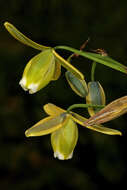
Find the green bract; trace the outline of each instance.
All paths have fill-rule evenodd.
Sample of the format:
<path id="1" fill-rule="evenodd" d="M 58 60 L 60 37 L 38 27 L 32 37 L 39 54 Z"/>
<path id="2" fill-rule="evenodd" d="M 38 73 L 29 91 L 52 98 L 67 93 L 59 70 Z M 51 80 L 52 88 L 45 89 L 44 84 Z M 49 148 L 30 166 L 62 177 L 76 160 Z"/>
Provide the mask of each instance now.
<path id="1" fill-rule="evenodd" d="M 68 70 L 65 74 L 67 80 L 70 86 L 74 92 L 78 95 L 82 97 L 84 97 L 88 94 L 88 90 L 87 85 L 85 81 L 86 80 L 77 79 L 79 78 L 75 77 L 75 75 L 69 71 Z"/>
<path id="2" fill-rule="evenodd" d="M 102 87 L 98 81 L 91 81 L 93 82 L 89 82 L 88 85 L 88 90 L 89 92 L 87 96 L 86 97 L 86 102 L 87 104 L 100 105 L 105 105 L 106 100 L 105 99 L 105 95 L 104 91 Z M 91 116 L 92 116 L 96 113 L 102 109 L 102 108 L 89 107 L 88 110 L 88 111 L 90 115 Z"/>
<path id="3" fill-rule="evenodd" d="M 25 70 L 24 71 L 23 76 L 20 82 L 20 84 L 23 88 L 24 90 L 28 90 L 30 94 L 31 93 L 35 93 L 36 92 L 47 85 L 51 80 L 57 80 L 59 77 L 61 73 L 61 65 L 71 72 L 78 78 L 82 80 L 84 79 L 84 78 L 83 74 L 74 67 L 68 62 L 59 55 L 53 48 L 44 46 L 32 41 L 24 35 L 16 28 L 11 24 L 7 22 L 6 21 L 4 25 L 11 35 L 21 42 L 31 47 L 43 51 L 37 55 L 30 60 L 26 66 Z"/>
<path id="4" fill-rule="evenodd" d="M 62 160 L 66 159 L 70 159 L 72 157 L 74 149 L 76 145 L 78 137 L 78 131 L 76 123 L 80 124 L 82 126 L 105 134 L 112 135 L 122 135 L 120 134 L 122 133 L 117 130 L 107 128 L 100 125 L 89 126 L 85 125 L 84 126 L 84 122 L 88 120 L 87 119 L 73 112 L 68 112 L 54 105 L 54 104 L 49 103 L 44 106 L 45 113 L 46 112 L 49 116 L 43 119 L 27 130 L 26 130 L 25 134 L 27 137 L 34 136 L 40 136 L 48 134 L 52 133 L 51 134 L 51 142 L 53 149 L 54 153 L 54 157 L 58 157 L 57 158 Z"/>

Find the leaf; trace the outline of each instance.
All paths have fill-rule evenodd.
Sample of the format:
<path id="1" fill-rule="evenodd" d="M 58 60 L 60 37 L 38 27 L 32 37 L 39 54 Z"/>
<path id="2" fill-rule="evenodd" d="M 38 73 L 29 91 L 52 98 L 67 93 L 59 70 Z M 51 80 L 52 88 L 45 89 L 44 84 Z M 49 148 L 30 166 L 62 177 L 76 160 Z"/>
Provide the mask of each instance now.
<path id="1" fill-rule="evenodd" d="M 32 127 L 27 130 L 26 130 L 25 134 L 27 137 L 34 136 L 40 136 L 44 135 L 49 134 L 61 128 L 68 119 L 68 115 L 66 114 L 61 114 L 59 115 L 58 115 L 55 117 L 50 116 L 43 119 L 37 123 Z"/>
<path id="2" fill-rule="evenodd" d="M 82 56 L 94 61 L 99 63 L 104 64 L 104 65 L 119 71 L 127 74 L 127 67 L 124 65 L 114 60 L 108 56 L 104 56 L 100 54 L 88 52 L 83 51 L 79 50 L 66 46 L 56 46 L 55 49 L 64 49 L 75 53 Z"/>
<path id="3" fill-rule="evenodd" d="M 18 29 L 8 22 L 5 22 L 4 25 L 5 27 L 12 36 L 16 39 L 22 43 L 24 43 L 24 44 L 36 49 L 41 50 L 41 51 L 46 49 L 50 47 L 48 47 L 44 46 L 37 43 L 33 41 L 21 33 Z"/>
<path id="4" fill-rule="evenodd" d="M 73 112 L 71 112 L 71 116 L 73 120 L 82 126 L 95 131 L 109 135 L 122 135 L 122 133 L 120 131 L 113 129 L 105 127 L 101 125 L 94 125 L 90 126 L 83 124 L 88 121 L 87 120 L 87 119 L 81 116 L 80 115 Z"/>
<path id="5" fill-rule="evenodd" d="M 53 53 L 57 61 L 64 67 L 71 72 L 78 78 L 82 80 L 84 80 L 84 78 L 83 74 L 74 67 L 68 62 L 64 59 L 58 54 L 53 50 Z"/>
<path id="6" fill-rule="evenodd" d="M 85 123 L 84 121 L 84 124 L 89 126 L 92 125 L 104 123 L 108 121 L 112 120 L 118 117 L 127 112 L 127 96 L 123 96 L 125 97 L 122 97 L 118 99 L 117 99 L 106 106 L 98 112 L 93 116 L 89 118 Z"/>

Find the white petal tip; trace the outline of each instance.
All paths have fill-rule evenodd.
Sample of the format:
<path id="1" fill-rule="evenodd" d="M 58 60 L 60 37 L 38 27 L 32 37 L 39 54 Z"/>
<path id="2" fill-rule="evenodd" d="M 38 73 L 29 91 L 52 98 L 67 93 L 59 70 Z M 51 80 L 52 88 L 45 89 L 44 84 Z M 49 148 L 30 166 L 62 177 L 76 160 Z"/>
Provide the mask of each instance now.
<path id="1" fill-rule="evenodd" d="M 60 160 L 67 160 L 72 158 L 73 154 L 73 152 L 69 155 L 67 156 L 69 157 L 66 157 L 62 154 L 60 152 L 56 151 L 55 153 L 54 151 L 54 157 L 59 159 Z"/>
<path id="2" fill-rule="evenodd" d="M 33 83 L 28 86 L 29 92 L 31 94 L 32 94 L 38 91 L 38 86 L 40 85 L 36 84 Z"/>
<path id="3" fill-rule="evenodd" d="M 19 83 L 22 88 L 26 91 L 28 90 L 26 87 L 26 78 L 24 76 L 20 81 Z"/>
<path id="4" fill-rule="evenodd" d="M 38 91 L 38 86 L 40 85 L 33 83 L 32 83 L 28 85 L 27 84 L 26 78 L 24 76 L 20 81 L 19 83 L 23 89 L 25 91 L 29 91 L 29 94 L 32 94 Z"/>

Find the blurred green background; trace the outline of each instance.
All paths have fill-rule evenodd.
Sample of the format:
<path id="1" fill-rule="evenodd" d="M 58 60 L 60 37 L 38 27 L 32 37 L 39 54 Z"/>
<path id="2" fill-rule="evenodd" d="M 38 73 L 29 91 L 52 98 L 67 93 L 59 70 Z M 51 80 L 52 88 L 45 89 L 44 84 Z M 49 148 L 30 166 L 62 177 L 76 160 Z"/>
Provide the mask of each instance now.
<path id="1" fill-rule="evenodd" d="M 127 138 L 127 119 L 125 115 L 105 125 L 123 131 L 123 137 L 113 136 L 108 136 L 83 128 L 79 126 L 79 138 L 78 143 L 75 149 L 73 159 L 66 161 L 61 161 L 54 159 L 49 136 L 30 138 L 27 139 L 24 135 L 25 130 L 47 115 L 43 112 L 43 105 L 49 102 L 53 103 L 66 109 L 70 105 L 76 103 L 83 103 L 86 101 L 79 97 L 71 90 L 66 81 L 64 75 L 65 69 L 62 67 L 62 74 L 59 80 L 52 82 L 45 88 L 34 95 L 30 95 L 22 90 L 18 83 L 21 78 L 23 70 L 26 64 L 38 51 L 24 45 L 13 39 L 3 26 L 4 21 L 8 21 L 15 25 L 19 30 L 37 42 L 47 46 L 66 45 L 77 48 L 89 37 L 90 41 L 85 50 L 104 48 L 110 56 L 126 65 L 127 55 L 127 30 L 126 26 L 127 16 L 127 1 L 105 0 L 101 1 L 79 0 L 22 0 L 0 0 L 0 95 L 0 152 L 0 189 L 9 190 L 27 190 L 25 189 L 36 190 L 44 189 L 51 190 L 62 189 L 85 190 L 83 189 L 96 190 L 112 188 L 120 188 L 126 184 L 127 166 L 126 162 L 127 158 L 126 154 Z M 107 99 L 107 103 L 115 99 L 127 94 L 127 76 L 119 72 L 98 64 L 96 71 L 96 78 L 101 84 L 105 90 Z M 84 74 L 88 83 L 90 80 L 90 74 L 91 64 L 89 60 L 80 57 L 77 59 L 73 59 L 73 64 Z M 62 50 L 58 52 L 66 58 L 71 54 Z M 86 110 L 77 109 L 78 113 L 88 116 Z"/>

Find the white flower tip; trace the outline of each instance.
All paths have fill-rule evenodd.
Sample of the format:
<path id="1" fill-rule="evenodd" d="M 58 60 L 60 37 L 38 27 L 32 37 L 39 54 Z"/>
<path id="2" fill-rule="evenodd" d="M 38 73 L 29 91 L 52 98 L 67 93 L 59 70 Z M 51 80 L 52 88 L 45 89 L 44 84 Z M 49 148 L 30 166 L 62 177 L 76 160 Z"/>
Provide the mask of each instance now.
<path id="1" fill-rule="evenodd" d="M 19 83 L 24 90 L 27 91 L 28 89 L 26 87 L 26 78 L 24 76 L 20 81 Z"/>
<path id="2" fill-rule="evenodd" d="M 36 92 L 37 92 L 38 88 L 39 85 L 37 84 L 31 83 L 28 87 L 30 95 L 31 94 L 32 94 Z"/>
<path id="3" fill-rule="evenodd" d="M 61 152 L 56 151 L 55 153 L 54 151 L 54 157 L 59 159 L 60 160 L 64 160 L 65 159 L 63 154 L 59 153 Z"/>
<path id="4" fill-rule="evenodd" d="M 32 94 L 36 92 L 37 92 L 38 88 L 39 85 L 34 83 L 32 83 L 27 86 L 27 82 L 25 77 L 23 77 L 20 81 L 19 83 L 21 86 L 25 91 L 29 91 L 30 94 Z"/>
<path id="5" fill-rule="evenodd" d="M 71 159 L 73 156 L 73 151 L 67 158 L 67 159 Z"/>
<path id="6" fill-rule="evenodd" d="M 60 160 L 67 160 L 72 158 L 73 154 L 73 151 L 72 153 L 67 156 L 69 157 L 66 157 L 61 153 L 57 151 L 55 152 L 54 153 L 54 157 L 59 159 Z"/>

